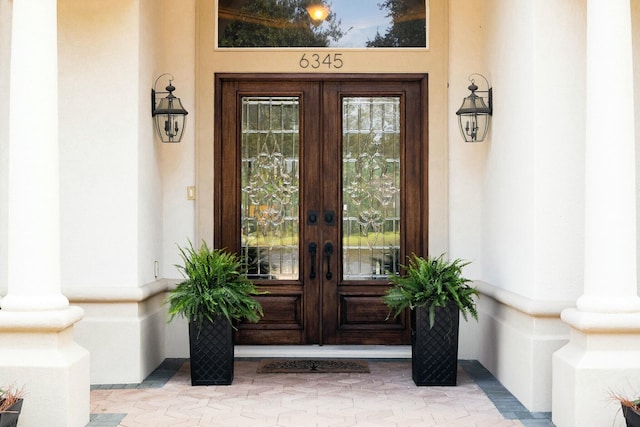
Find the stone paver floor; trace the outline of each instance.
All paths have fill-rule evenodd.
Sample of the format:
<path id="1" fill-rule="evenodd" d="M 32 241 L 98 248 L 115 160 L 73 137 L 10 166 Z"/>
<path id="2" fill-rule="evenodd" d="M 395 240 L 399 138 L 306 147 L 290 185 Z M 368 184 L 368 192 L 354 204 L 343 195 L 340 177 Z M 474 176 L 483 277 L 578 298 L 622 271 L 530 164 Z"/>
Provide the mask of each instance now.
<path id="1" fill-rule="evenodd" d="M 259 359 L 236 360 L 234 382 L 229 386 L 191 386 L 188 359 L 169 359 L 143 383 L 136 385 L 93 386 L 91 393 L 91 421 L 87 427 L 132 427 L 261 426 L 329 427 L 334 426 L 432 426 L 463 427 L 552 426 L 547 414 L 531 414 L 492 377 L 477 361 L 459 361 L 458 385 L 454 387 L 416 387 L 411 378 L 411 364 L 409 360 L 369 360 L 370 374 L 256 374 Z"/>

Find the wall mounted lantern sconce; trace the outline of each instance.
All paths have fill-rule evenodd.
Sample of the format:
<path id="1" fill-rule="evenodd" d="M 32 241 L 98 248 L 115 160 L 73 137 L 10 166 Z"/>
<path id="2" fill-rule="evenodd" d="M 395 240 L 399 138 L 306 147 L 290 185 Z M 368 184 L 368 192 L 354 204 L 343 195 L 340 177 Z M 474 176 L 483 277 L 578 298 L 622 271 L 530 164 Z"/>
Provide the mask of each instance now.
<path id="1" fill-rule="evenodd" d="M 471 84 L 468 88 L 472 93 L 463 99 L 463 103 L 457 112 L 460 130 L 465 142 L 483 142 L 489 127 L 489 116 L 492 116 L 493 109 L 492 98 L 492 90 L 486 78 L 480 74 L 475 73 L 468 76 Z M 487 91 L 479 91 L 472 76 L 478 76 L 485 80 Z M 476 94 L 476 92 L 481 93 L 486 93 L 487 102 L 485 104 L 485 98 Z"/>
<path id="2" fill-rule="evenodd" d="M 152 113 L 155 123 L 156 131 L 162 142 L 169 143 L 179 143 L 183 135 L 187 112 L 182 105 L 180 99 L 172 95 L 175 88 L 172 84 L 174 78 L 171 74 L 165 73 L 158 77 L 155 82 L 151 91 Z M 169 84 L 166 88 L 166 92 L 156 92 L 155 88 L 158 80 L 164 76 L 168 76 Z M 157 103 L 159 94 L 169 94 L 163 98 Z"/>

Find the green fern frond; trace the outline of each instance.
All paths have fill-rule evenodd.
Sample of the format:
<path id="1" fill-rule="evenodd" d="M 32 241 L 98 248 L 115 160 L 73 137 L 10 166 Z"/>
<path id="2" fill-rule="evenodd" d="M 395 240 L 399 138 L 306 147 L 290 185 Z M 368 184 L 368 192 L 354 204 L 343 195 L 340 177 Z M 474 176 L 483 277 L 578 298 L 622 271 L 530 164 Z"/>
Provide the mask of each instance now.
<path id="1" fill-rule="evenodd" d="M 170 322 L 176 316 L 181 316 L 193 321 L 200 323 L 204 320 L 212 320 L 216 314 L 223 314 L 231 324 L 235 320 L 247 320 L 253 322 L 258 322 L 263 315 L 262 305 L 253 297 L 267 293 L 258 290 L 252 282 L 247 278 L 241 262 L 237 255 L 222 249 L 210 249 L 204 240 L 199 249 L 195 249 L 189 240 L 189 245 L 183 248 L 179 246 L 179 253 L 184 265 L 175 265 L 185 279 L 172 290 L 166 300 L 169 306 L 168 311 Z"/>
<path id="2" fill-rule="evenodd" d="M 462 269 L 471 262 L 458 259 L 451 261 L 446 260 L 444 253 L 437 257 L 424 258 L 413 254 L 408 260 L 408 265 L 401 266 L 405 269 L 405 275 L 391 275 L 389 279 L 392 286 L 382 298 L 383 302 L 387 305 L 390 311 L 389 316 L 397 316 L 407 308 L 411 309 L 424 306 L 428 308 L 430 325 L 432 327 L 435 320 L 435 310 L 440 307 L 444 307 L 451 303 L 456 305 L 466 321 L 469 315 L 477 320 L 478 316 L 475 299 L 479 292 L 468 284 L 472 281 L 462 276 Z"/>

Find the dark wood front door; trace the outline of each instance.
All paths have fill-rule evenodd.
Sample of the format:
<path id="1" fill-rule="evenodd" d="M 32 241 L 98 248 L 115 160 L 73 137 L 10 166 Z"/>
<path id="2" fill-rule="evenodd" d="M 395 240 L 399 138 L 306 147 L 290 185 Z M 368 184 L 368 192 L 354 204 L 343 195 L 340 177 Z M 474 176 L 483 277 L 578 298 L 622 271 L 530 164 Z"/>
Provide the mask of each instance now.
<path id="1" fill-rule="evenodd" d="M 426 240 L 426 104 L 426 75 L 254 76 L 221 75 L 216 77 L 215 206 L 215 246 L 237 251 L 248 265 L 250 278 L 269 294 L 260 297 L 266 316 L 257 324 L 241 324 L 236 333 L 237 344 L 410 344 L 409 317 L 388 318 L 388 311 L 380 299 L 388 287 L 387 274 L 398 272 L 408 253 L 423 253 L 423 244 Z"/>

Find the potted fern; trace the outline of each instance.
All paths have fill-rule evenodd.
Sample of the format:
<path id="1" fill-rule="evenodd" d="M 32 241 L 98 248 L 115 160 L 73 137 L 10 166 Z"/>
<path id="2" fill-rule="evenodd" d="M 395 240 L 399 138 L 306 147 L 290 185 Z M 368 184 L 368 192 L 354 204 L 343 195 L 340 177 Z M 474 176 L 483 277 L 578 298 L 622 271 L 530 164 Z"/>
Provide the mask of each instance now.
<path id="1" fill-rule="evenodd" d="M 459 259 L 447 261 L 444 256 L 423 258 L 413 254 L 409 259 L 408 265 L 402 265 L 405 271 L 404 275 L 393 275 L 389 277 L 392 286 L 382 298 L 392 314 L 396 317 L 407 309 L 411 310 L 412 344 L 412 376 L 416 385 L 457 385 L 457 365 L 459 318 L 460 312 L 466 321 L 469 315 L 478 320 L 475 297 L 479 294 L 477 290 L 469 285 L 470 280 L 462 277 L 462 268 L 470 263 Z"/>
<path id="2" fill-rule="evenodd" d="M 187 319 L 189 323 L 190 357 L 191 379 L 192 385 L 227 385 L 232 383 L 234 362 L 233 322 L 243 320 L 257 322 L 263 315 L 262 307 L 254 297 L 261 293 L 246 276 L 243 266 L 238 256 L 223 249 L 210 249 L 204 241 L 199 249 L 195 249 L 190 241 L 186 248 L 179 248 L 184 265 L 175 265 L 186 279 L 170 291 L 166 301 L 168 304 L 169 322 L 177 315 Z"/>
<path id="3" fill-rule="evenodd" d="M 17 388 L 14 386 L 10 386 L 5 389 L 0 388 L 0 427 L 14 427 L 17 425 L 19 416 L 21 412 L 24 394 L 23 389 Z"/>

